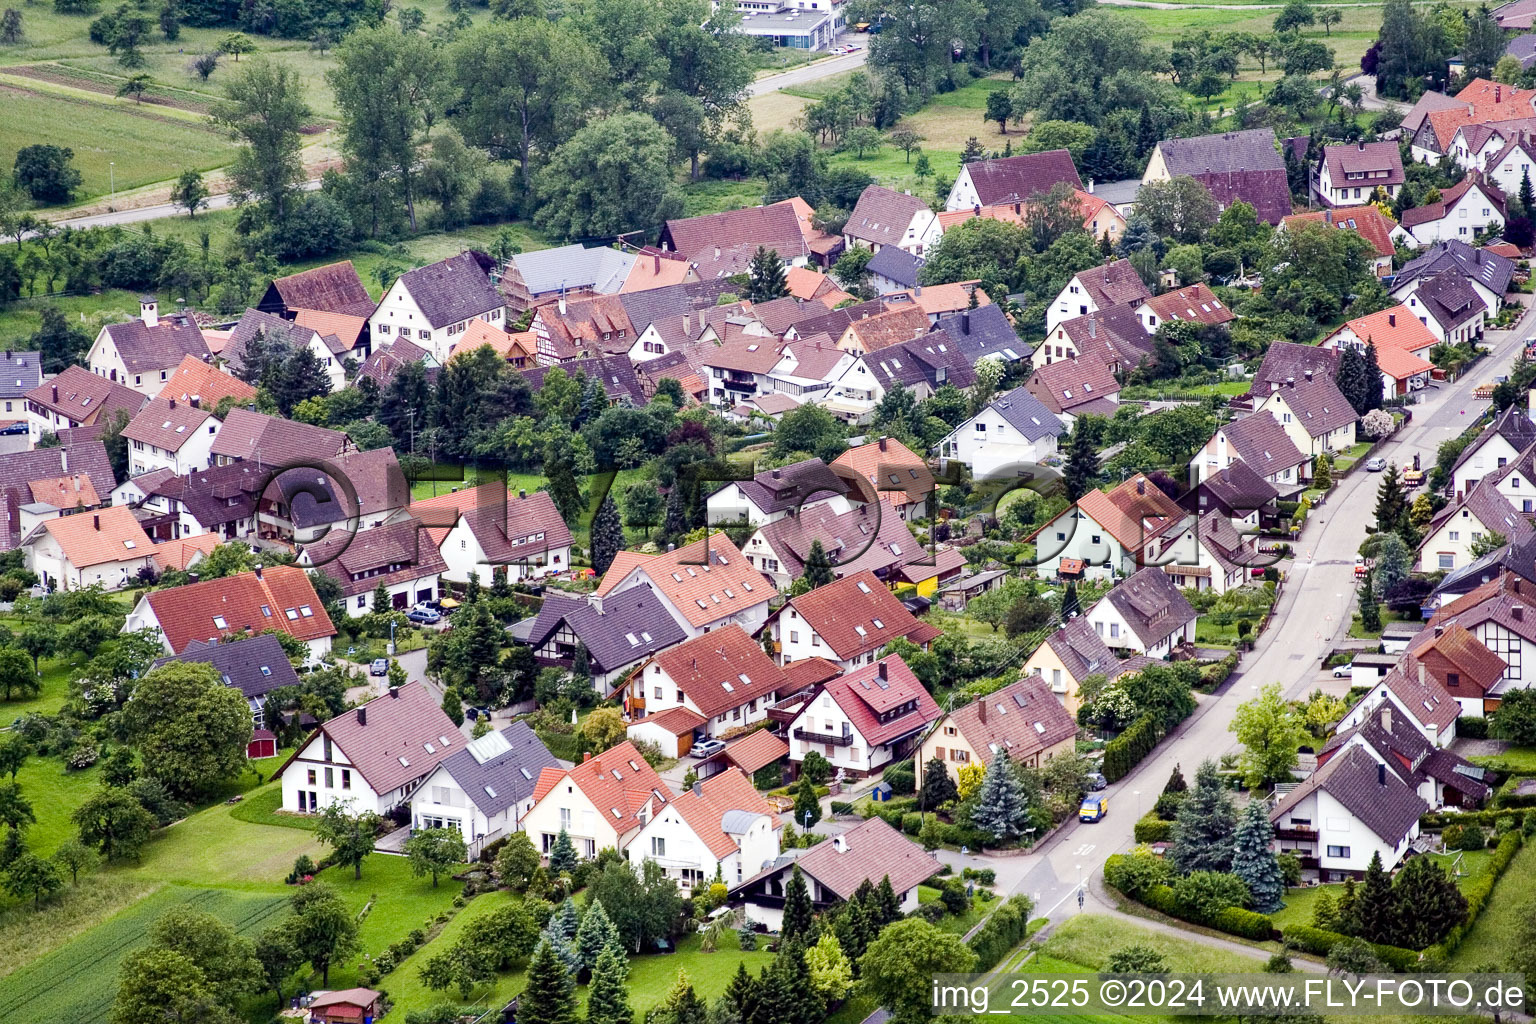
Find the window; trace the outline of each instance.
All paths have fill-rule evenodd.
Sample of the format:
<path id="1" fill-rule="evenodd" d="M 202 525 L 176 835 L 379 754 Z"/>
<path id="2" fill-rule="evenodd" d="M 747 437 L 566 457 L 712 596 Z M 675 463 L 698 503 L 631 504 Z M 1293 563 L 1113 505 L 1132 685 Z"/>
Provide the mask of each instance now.
<path id="1" fill-rule="evenodd" d="M 1444 570 L 1454 569 L 1455 565 L 1454 553 L 1439 553 L 1437 557 L 1438 564 L 1438 568 Z"/>
<path id="2" fill-rule="evenodd" d="M 1449 541 L 1459 541 L 1459 531 L 1449 531 Z"/>
<path id="3" fill-rule="evenodd" d="M 307 769 L 307 785 L 314 786 L 317 782 L 317 773 L 315 769 Z"/>
<path id="4" fill-rule="evenodd" d="M 358 595 L 356 599 L 356 606 L 359 608 L 365 608 L 367 605 L 367 595 Z"/>
<path id="5" fill-rule="evenodd" d="M 1118 638 L 1120 635 L 1120 624 L 1116 622 L 1112 622 L 1109 624 L 1110 630 L 1109 634 L 1111 638 Z"/>
<path id="6" fill-rule="evenodd" d="M 327 766 L 324 770 L 326 788 L 334 788 L 333 768 Z"/>
<path id="7" fill-rule="evenodd" d="M 1333 858 L 1346 858 L 1350 857 L 1350 847 L 1346 846 L 1328 845 L 1326 848 L 1326 856 Z"/>
<path id="8" fill-rule="evenodd" d="M 1447 672 L 1447 687 L 1459 687 L 1459 673 L 1455 672 Z"/>
<path id="9" fill-rule="evenodd" d="M 956 748 L 950 750 L 951 759 L 956 762 L 967 762 L 969 759 L 969 752 L 965 750 Z"/>
<path id="10" fill-rule="evenodd" d="M 799 643 L 799 635 L 798 630 L 791 630 L 789 633 L 789 639 L 791 643 Z"/>
<path id="11" fill-rule="evenodd" d="M 341 769 L 341 788 L 348 791 L 351 787 L 351 773 L 350 769 Z"/>
<path id="12" fill-rule="evenodd" d="M 651 843 L 651 856 L 660 858 L 666 856 L 665 845 L 665 837 L 657 836 L 653 836 Z"/>
<path id="13" fill-rule="evenodd" d="M 420 339 L 425 340 L 430 340 L 430 332 L 427 330 L 418 330 L 418 335 Z"/>
<path id="14" fill-rule="evenodd" d="M 568 808 L 559 808 L 559 817 L 561 829 L 565 831 L 570 831 L 572 820 L 571 810 Z"/>

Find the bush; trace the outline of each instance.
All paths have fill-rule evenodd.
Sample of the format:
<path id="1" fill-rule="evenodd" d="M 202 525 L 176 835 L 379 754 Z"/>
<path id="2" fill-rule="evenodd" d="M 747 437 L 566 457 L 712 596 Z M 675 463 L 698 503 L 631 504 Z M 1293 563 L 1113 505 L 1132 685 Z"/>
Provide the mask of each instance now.
<path id="1" fill-rule="evenodd" d="M 1257 941 L 1268 941 L 1274 936 L 1275 930 L 1269 917 L 1243 908 L 1229 907 L 1215 914 L 1208 923 L 1211 927 L 1224 932 Z"/>
<path id="2" fill-rule="evenodd" d="M 1467 851 L 1479 851 L 1487 848 L 1487 837 L 1481 826 L 1475 824 L 1451 825 L 1444 829 L 1442 839 L 1448 849 Z"/>
<path id="3" fill-rule="evenodd" d="M 1491 828 L 1499 817 L 1507 815 L 1521 821 L 1527 816 L 1524 810 L 1507 808 L 1474 812 L 1450 812 L 1428 813 L 1420 817 L 1421 831 L 1440 831 L 1452 825 L 1463 825 L 1476 824 Z"/>
<path id="4" fill-rule="evenodd" d="M 1113 783 L 1124 777 L 1154 748 L 1161 737 L 1156 719 L 1149 715 L 1143 715 L 1122 733 L 1106 745 L 1101 770 L 1108 782 Z"/>
<path id="5" fill-rule="evenodd" d="M 1196 871 L 1174 881 L 1173 890 L 1181 911 L 1177 916 L 1199 923 L 1210 923 L 1221 911 L 1234 907 L 1241 908 L 1249 899 L 1248 886 L 1237 876 L 1229 873 L 1210 871 Z"/>
<path id="6" fill-rule="evenodd" d="M 915 775 L 913 767 L 910 761 L 904 761 L 887 767 L 882 776 L 882 781 L 891 786 L 893 795 L 904 796 L 915 792 Z"/>
<path id="7" fill-rule="evenodd" d="M 962 870 L 962 878 L 973 880 L 982 885 L 991 886 L 996 883 L 996 873 L 994 869 L 978 869 L 967 867 Z"/>
<path id="8" fill-rule="evenodd" d="M 1144 901 L 1143 895 L 1154 886 L 1165 886 L 1171 875 L 1171 867 L 1164 859 L 1148 852 L 1112 855 L 1107 859 L 1104 869 L 1104 879 L 1109 885 L 1129 897 Z"/>
<path id="9" fill-rule="evenodd" d="M 1201 670 L 1199 689 L 1203 692 L 1209 693 L 1213 691 L 1228 679 L 1237 666 L 1239 655 L 1235 652 L 1218 661 L 1205 666 Z"/>
<path id="10" fill-rule="evenodd" d="M 1282 930 L 1281 940 L 1284 944 L 1305 952 L 1325 957 L 1335 945 L 1352 941 L 1349 937 L 1340 933 L 1303 925 L 1293 925 Z M 1420 957 L 1417 952 L 1399 947 L 1381 944 L 1370 944 L 1372 951 L 1381 961 L 1399 972 L 1408 971 L 1419 962 Z"/>
<path id="11" fill-rule="evenodd" d="M 782 763 L 776 762 L 759 769 L 753 776 L 754 787 L 760 790 L 770 790 L 778 788 L 783 785 L 783 772 Z"/>
<path id="12" fill-rule="evenodd" d="M 1456 722 L 1456 730 L 1458 736 L 1471 739 L 1486 739 L 1488 735 L 1488 720 L 1483 717 L 1459 717 Z"/>
<path id="13" fill-rule="evenodd" d="M 1171 841 L 1174 822 L 1157 818 L 1155 809 L 1137 821 L 1134 827 L 1134 838 L 1137 843 L 1151 843 Z"/>
<path id="14" fill-rule="evenodd" d="M 1014 895 L 995 910 L 968 944 L 978 961 L 975 970 L 987 971 L 996 966 L 1006 954 L 1027 938 L 1029 917 L 1033 909 L 1033 902 L 1025 895 Z"/>
<path id="15" fill-rule="evenodd" d="M 851 814 L 853 811 L 853 803 L 838 801 L 832 801 L 830 805 L 832 814 L 836 815 L 843 814 Z"/>

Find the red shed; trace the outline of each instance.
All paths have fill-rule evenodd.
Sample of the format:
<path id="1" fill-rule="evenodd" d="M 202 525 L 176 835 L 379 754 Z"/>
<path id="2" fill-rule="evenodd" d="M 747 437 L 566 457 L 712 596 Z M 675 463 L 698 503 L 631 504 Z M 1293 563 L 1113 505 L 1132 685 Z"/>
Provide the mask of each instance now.
<path id="1" fill-rule="evenodd" d="M 256 729 L 247 747 L 247 757 L 253 759 L 275 757 L 278 752 L 277 739 L 271 731 L 263 729 Z"/>

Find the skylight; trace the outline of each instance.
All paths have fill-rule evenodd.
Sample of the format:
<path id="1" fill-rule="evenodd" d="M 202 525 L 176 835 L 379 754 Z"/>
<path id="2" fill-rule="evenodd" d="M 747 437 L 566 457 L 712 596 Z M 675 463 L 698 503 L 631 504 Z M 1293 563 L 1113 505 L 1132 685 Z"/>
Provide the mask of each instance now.
<path id="1" fill-rule="evenodd" d="M 874 618 L 872 621 L 873 625 L 878 629 L 884 629 L 884 624 L 882 620 L 878 618 Z"/>
<path id="2" fill-rule="evenodd" d="M 493 786 L 487 784 L 483 787 L 486 793 L 492 798 L 496 798 L 498 795 Z"/>
<path id="3" fill-rule="evenodd" d="M 429 740 L 423 743 L 424 750 L 428 753 L 436 753 L 436 748 Z"/>
<path id="4" fill-rule="evenodd" d="M 132 540 L 128 540 L 124 539 L 123 543 L 126 549 L 134 549 L 136 546 L 136 542 Z"/>
<path id="5" fill-rule="evenodd" d="M 227 621 L 224 616 L 218 615 L 213 617 L 214 624 L 220 629 L 227 629 L 228 627 Z"/>
<path id="6" fill-rule="evenodd" d="M 865 594 L 871 593 L 871 591 L 867 584 L 863 581 L 859 581 L 857 584 L 858 589 Z"/>
<path id="7" fill-rule="evenodd" d="M 623 777 L 619 770 L 615 769 L 612 772 L 615 780 L 622 781 Z"/>
<path id="8" fill-rule="evenodd" d="M 304 617 L 313 617 L 313 610 L 311 606 L 307 605 L 304 605 L 299 607 L 300 614 Z"/>
<path id="9" fill-rule="evenodd" d="M 519 770 L 520 772 L 526 780 L 532 780 L 532 776 L 529 772 L 526 767 L 520 767 Z"/>
<path id="10" fill-rule="evenodd" d="M 619 819 L 622 818 L 622 814 L 617 807 L 609 808 L 615 819 Z"/>
<path id="11" fill-rule="evenodd" d="M 863 626 L 855 625 L 855 630 L 860 637 L 867 637 L 867 632 Z"/>
<path id="12" fill-rule="evenodd" d="M 289 620 L 296 620 L 299 618 L 298 611 L 293 608 L 285 609 L 285 614 Z"/>
<path id="13" fill-rule="evenodd" d="M 722 681 L 721 685 L 726 692 L 734 692 L 734 686 L 728 681 Z"/>
<path id="14" fill-rule="evenodd" d="M 641 631 L 641 636 L 645 641 L 650 642 L 652 639 L 652 635 L 645 631 Z"/>
<path id="15" fill-rule="evenodd" d="M 891 546 L 891 550 L 893 554 L 898 555 L 902 554 L 901 548 L 899 544 L 893 543 Z"/>
<path id="16" fill-rule="evenodd" d="M 751 680 L 746 673 L 738 673 L 738 678 L 743 685 L 750 685 Z"/>
<path id="17" fill-rule="evenodd" d="M 262 665 L 264 666 L 260 666 L 260 670 L 263 676 L 268 676 L 272 675 L 271 670 L 268 666 Z"/>
<path id="18" fill-rule="evenodd" d="M 633 632 L 625 633 L 625 638 L 631 646 L 637 646 L 640 641 Z"/>
<path id="19" fill-rule="evenodd" d="M 707 609 L 708 606 L 704 600 L 700 599 L 696 599 L 696 604 L 702 609 Z"/>
<path id="20" fill-rule="evenodd" d="M 638 766 L 634 760 L 629 760 L 628 763 L 632 770 L 639 771 Z"/>
<path id="21" fill-rule="evenodd" d="M 1037 734 L 1044 735 L 1046 730 L 1042 722 L 1036 721 L 1033 726 L 1037 732 Z"/>
<path id="22" fill-rule="evenodd" d="M 445 736 L 440 735 L 438 738 L 440 745 L 446 748 L 450 745 L 449 739 Z"/>
<path id="23" fill-rule="evenodd" d="M 398 762 L 404 767 L 409 767 L 410 763 L 407 758 L 403 756 L 398 756 Z"/>

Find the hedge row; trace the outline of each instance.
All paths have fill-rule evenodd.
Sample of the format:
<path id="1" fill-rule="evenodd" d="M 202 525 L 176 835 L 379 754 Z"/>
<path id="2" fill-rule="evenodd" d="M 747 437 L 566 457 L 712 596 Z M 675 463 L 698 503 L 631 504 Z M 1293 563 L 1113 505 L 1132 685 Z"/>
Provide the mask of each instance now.
<path id="1" fill-rule="evenodd" d="M 1134 838 L 1137 843 L 1171 842 L 1174 822 L 1158 818 L 1155 811 L 1150 811 L 1136 822 L 1134 828 Z"/>
<path id="2" fill-rule="evenodd" d="M 1220 660 L 1202 667 L 1199 689 L 1203 692 L 1211 693 L 1228 679 L 1237 667 L 1239 656 L 1237 652 L 1233 652 Z"/>
<path id="3" fill-rule="evenodd" d="M 1476 824 L 1492 828 L 1500 818 L 1512 818 L 1517 829 L 1523 824 L 1525 811 L 1515 808 L 1468 812 L 1450 812 L 1428 813 L 1420 817 L 1421 831 L 1441 831 L 1447 826 L 1455 824 Z"/>
<path id="4" fill-rule="evenodd" d="M 1027 938 L 1029 917 L 1033 909 L 1033 902 L 1027 897 L 1020 894 L 1011 897 L 993 912 L 968 944 L 977 957 L 976 971 L 987 971 L 996 966 L 1007 954 Z"/>
<path id="5" fill-rule="evenodd" d="M 1465 921 L 1451 930 L 1437 946 L 1431 948 L 1445 960 L 1455 951 L 1486 905 L 1496 883 L 1520 849 L 1523 839 L 1519 831 L 1510 831 L 1501 839 L 1490 857 L 1487 869 L 1477 877 L 1463 890 L 1468 906 L 1468 914 Z"/>
<path id="6" fill-rule="evenodd" d="M 1459 737 L 1471 739 L 1486 739 L 1488 735 L 1488 720 L 1484 717 L 1473 717 L 1461 716 L 1456 720 L 1456 732 Z"/>
<path id="7" fill-rule="evenodd" d="M 1108 782 L 1116 782 L 1129 774 L 1142 759 L 1155 748 L 1161 737 L 1156 720 L 1151 715 L 1142 715 L 1127 729 L 1106 744 L 1101 770 Z"/>
<path id="8" fill-rule="evenodd" d="M 1306 952 L 1325 957 L 1335 945 L 1352 941 L 1350 937 L 1340 933 L 1304 925 L 1293 925 L 1283 929 L 1281 937 L 1284 943 Z M 1408 972 L 1420 960 L 1420 954 L 1412 950 L 1390 945 L 1371 943 L 1371 948 L 1376 957 L 1395 971 Z"/>
<path id="9" fill-rule="evenodd" d="M 1219 912 L 1210 920 L 1196 920 L 1180 902 L 1173 888 L 1167 885 L 1159 884 L 1150 887 L 1138 897 L 1139 902 L 1167 916 L 1197 924 L 1230 934 L 1256 941 L 1267 941 L 1274 937 L 1275 931 L 1269 917 L 1242 908 L 1232 907 Z"/>
<path id="10" fill-rule="evenodd" d="M 928 812 L 927 818 L 937 823 L 940 842 L 947 845 L 966 846 L 973 850 L 982 850 L 986 844 L 996 845 L 996 841 L 987 833 L 977 829 L 938 820 L 932 812 Z M 898 820 L 892 821 L 887 817 L 887 822 L 894 825 L 907 835 L 915 837 L 920 835 L 924 817 L 922 813 L 910 811 L 900 815 Z"/>

